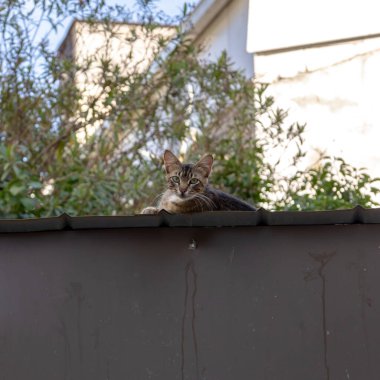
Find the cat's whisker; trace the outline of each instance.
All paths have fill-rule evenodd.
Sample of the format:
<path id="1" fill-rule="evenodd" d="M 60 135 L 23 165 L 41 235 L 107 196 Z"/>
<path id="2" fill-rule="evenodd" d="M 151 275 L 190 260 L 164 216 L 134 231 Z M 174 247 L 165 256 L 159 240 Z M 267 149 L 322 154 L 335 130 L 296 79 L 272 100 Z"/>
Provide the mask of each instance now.
<path id="1" fill-rule="evenodd" d="M 193 198 L 196 200 L 197 204 L 199 204 L 201 208 L 202 211 L 204 211 L 204 206 L 209 206 L 207 201 L 203 199 L 198 194 Z"/>
<path id="2" fill-rule="evenodd" d="M 210 206 L 207 201 L 206 201 L 203 199 L 199 197 L 195 198 L 197 199 L 198 205 L 199 203 L 202 211 L 206 211 L 209 210 Z"/>
<path id="3" fill-rule="evenodd" d="M 199 199 L 201 198 L 196 197 L 194 198 L 196 202 L 200 207 L 201 212 L 205 211 L 204 206 L 204 202 Z"/>
<path id="4" fill-rule="evenodd" d="M 195 211 L 198 211 L 199 206 L 200 207 L 200 211 L 203 211 L 202 204 L 200 204 L 200 203 L 196 197 L 193 198 L 193 199 L 196 206 Z"/>
<path id="5" fill-rule="evenodd" d="M 202 211 L 204 210 L 203 205 L 206 203 L 207 205 L 207 202 L 204 201 L 199 195 L 200 194 L 196 194 L 194 197 L 194 199 L 197 203 L 197 204 L 201 206 Z"/>
<path id="6" fill-rule="evenodd" d="M 200 193 L 196 194 L 195 197 L 199 199 L 208 206 L 208 208 L 212 210 L 212 209 L 216 208 L 216 206 L 214 202 L 211 199 Z"/>
<path id="7" fill-rule="evenodd" d="M 163 192 L 159 194 L 154 198 L 153 203 L 156 203 L 157 200 L 164 195 L 164 192 Z"/>

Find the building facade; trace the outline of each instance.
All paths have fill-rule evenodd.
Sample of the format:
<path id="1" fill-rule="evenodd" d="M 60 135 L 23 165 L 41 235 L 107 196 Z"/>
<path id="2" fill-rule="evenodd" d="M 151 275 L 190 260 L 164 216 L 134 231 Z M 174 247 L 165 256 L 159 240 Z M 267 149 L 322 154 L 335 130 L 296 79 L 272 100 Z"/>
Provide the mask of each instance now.
<path id="1" fill-rule="evenodd" d="M 289 120 L 307 124 L 305 135 L 309 165 L 315 163 L 321 153 L 340 157 L 356 167 L 366 167 L 372 176 L 380 177 L 380 166 L 376 164 L 380 158 L 380 151 L 377 147 L 380 136 L 379 118 L 377 112 L 380 95 L 380 29 L 376 17 L 378 4 L 370 0 L 363 0 L 359 8 L 342 0 L 323 0 L 311 3 L 300 0 L 289 0 L 285 3 L 278 0 L 200 0 L 184 26 L 193 36 L 196 42 L 204 47 L 202 55 L 204 59 L 215 59 L 225 50 L 237 68 L 243 70 L 248 78 L 254 78 L 258 81 L 269 83 L 268 94 L 275 96 L 276 104 L 288 110 Z M 100 48 L 102 39 L 93 35 L 76 42 L 77 49 L 73 49 L 75 30 L 86 27 L 77 23 L 70 31 L 61 48 L 62 52 L 76 51 L 80 54 L 90 55 Z M 120 32 L 129 34 L 130 25 L 119 25 Z M 147 48 L 141 40 L 136 51 L 144 52 Z M 129 52 L 116 45 L 111 47 L 116 52 Z M 168 28 L 164 33 L 173 33 Z M 131 67 L 136 67 L 132 61 Z"/>
<path id="2" fill-rule="evenodd" d="M 237 68 L 244 70 L 247 76 L 269 84 L 268 93 L 274 96 L 277 105 L 288 110 L 289 120 L 307 124 L 305 135 L 309 166 L 316 162 L 321 153 L 340 157 L 356 167 L 367 167 L 371 176 L 380 177 L 378 140 L 380 140 L 380 123 L 377 110 L 380 98 L 380 29 L 377 17 L 380 5 L 370 0 L 364 0 L 358 8 L 353 2 L 323 0 L 316 2 L 307 2 L 300 0 L 289 0 L 285 2 L 278 0 L 238 0 L 222 1 L 202 0 L 194 11 L 195 21 L 201 20 L 200 12 L 206 21 L 197 35 L 198 41 L 206 46 L 205 57 L 213 59 L 225 49 Z"/>

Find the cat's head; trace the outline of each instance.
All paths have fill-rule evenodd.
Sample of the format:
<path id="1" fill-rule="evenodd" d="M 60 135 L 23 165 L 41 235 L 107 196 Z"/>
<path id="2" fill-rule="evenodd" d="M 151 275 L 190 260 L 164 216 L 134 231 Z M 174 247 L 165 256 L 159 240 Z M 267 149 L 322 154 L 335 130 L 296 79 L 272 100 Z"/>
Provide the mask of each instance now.
<path id="1" fill-rule="evenodd" d="M 164 153 L 164 162 L 168 189 L 172 191 L 179 199 L 184 200 L 192 198 L 203 192 L 208 182 L 208 178 L 211 172 L 213 161 L 213 157 L 209 154 L 204 155 L 196 164 L 182 164 L 176 156 L 171 151 L 167 150 Z"/>

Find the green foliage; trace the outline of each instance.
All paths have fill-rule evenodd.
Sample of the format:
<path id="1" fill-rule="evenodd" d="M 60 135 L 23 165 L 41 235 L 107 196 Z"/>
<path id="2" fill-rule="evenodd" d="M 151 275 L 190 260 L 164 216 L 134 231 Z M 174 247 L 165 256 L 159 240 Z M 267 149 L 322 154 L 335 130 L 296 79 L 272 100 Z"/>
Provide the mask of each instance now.
<path id="1" fill-rule="evenodd" d="M 274 101 L 267 93 L 267 86 L 249 81 L 233 67 L 227 56 L 223 53 L 217 62 L 207 63 L 198 59 L 199 48 L 178 31 L 166 29 L 163 35 L 160 25 L 174 22 L 155 10 L 155 1 L 139 1 L 135 14 L 119 6 L 108 7 L 101 1 L 60 0 L 52 2 L 39 1 L 29 2 L 15 0 L 0 9 L 0 165 L 0 217 L 19 218 L 57 215 L 64 212 L 74 215 L 112 215 L 133 213 L 152 203 L 164 186 L 161 157 L 163 150 L 169 148 L 187 160 L 194 160 L 207 151 L 216 156 L 212 179 L 215 186 L 237 195 L 257 205 L 276 210 L 305 210 L 347 208 L 360 204 L 365 207 L 375 206 L 374 196 L 379 192 L 376 179 L 371 179 L 363 169 L 356 169 L 339 159 L 323 157 L 314 165 L 304 169 L 305 151 L 303 139 L 304 125 L 286 123 L 286 111 L 276 108 Z M 71 57 L 57 56 L 48 43 L 49 37 L 68 16 L 87 21 L 88 26 L 104 36 L 104 46 L 109 48 L 116 39 L 121 39 L 132 47 L 126 60 L 115 60 L 113 49 L 102 49 L 73 62 Z M 142 59 L 136 60 L 135 42 L 142 39 L 152 41 L 153 49 Z M 141 27 L 133 29 L 129 35 L 122 34 L 112 19 L 127 21 L 141 21 Z M 183 10 L 183 16 L 189 12 L 187 5 Z"/>
<path id="2" fill-rule="evenodd" d="M 376 185 L 379 179 L 371 179 L 363 168 L 358 169 L 353 167 L 340 158 L 323 157 L 319 163 L 305 172 L 297 172 L 290 180 L 290 186 L 287 186 L 287 193 L 278 205 L 279 209 L 300 210 L 327 210 L 349 208 L 355 205 L 362 205 L 366 207 L 370 207 L 379 205 L 372 200 L 372 197 L 379 193 L 379 189 Z"/>

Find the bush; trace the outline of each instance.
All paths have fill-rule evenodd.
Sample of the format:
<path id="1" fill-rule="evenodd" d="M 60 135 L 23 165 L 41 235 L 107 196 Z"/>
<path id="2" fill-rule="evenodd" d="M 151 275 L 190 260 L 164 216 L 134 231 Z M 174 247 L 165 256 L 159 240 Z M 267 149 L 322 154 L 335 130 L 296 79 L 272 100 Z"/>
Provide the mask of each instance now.
<path id="1" fill-rule="evenodd" d="M 248 81 L 241 72 L 234 69 L 226 54 L 222 54 L 217 62 L 202 62 L 199 58 L 199 48 L 178 30 L 174 38 L 156 33 L 161 24 L 177 24 L 185 14 L 174 21 L 155 11 L 153 1 L 140 1 L 136 13 L 120 7 L 108 7 L 101 2 L 60 0 L 49 3 L 36 0 L 25 5 L 23 1 L 16 0 L 0 8 L 1 43 L 0 48 L 0 216 L 21 218 L 58 215 L 64 212 L 74 215 L 112 215 L 133 213 L 152 203 L 164 186 L 161 157 L 164 148 L 170 148 L 186 160 L 195 159 L 206 151 L 214 154 L 216 161 L 212 179 L 215 186 L 235 194 L 257 205 L 276 210 L 307 210 L 345 208 L 360 204 L 365 207 L 375 206 L 374 196 L 378 193 L 375 179 L 371 179 L 364 170 L 355 169 L 340 159 L 323 157 L 313 166 L 304 170 L 299 169 L 305 155 L 303 149 L 303 124 L 286 125 L 286 112 L 275 107 L 273 98 L 266 96 L 266 85 Z M 111 19 L 142 22 L 139 31 L 128 36 L 130 46 L 143 35 L 155 42 L 143 69 L 129 70 L 132 61 L 114 62 L 112 50 L 104 49 L 97 54 L 75 62 L 57 55 L 49 46 L 49 36 L 67 16 L 85 20 L 90 26 L 103 25 L 107 40 L 120 38 Z M 47 31 L 45 37 L 38 39 L 40 26 Z M 78 85 L 79 74 L 86 78 L 85 85 Z M 282 160 L 284 155 L 289 165 L 285 171 Z M 132 60 L 135 52 L 133 47 L 128 58 Z M 96 92 L 89 95 L 89 88 L 96 88 Z"/>

